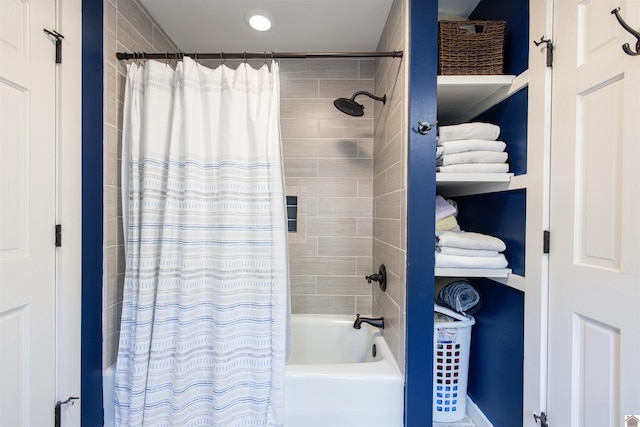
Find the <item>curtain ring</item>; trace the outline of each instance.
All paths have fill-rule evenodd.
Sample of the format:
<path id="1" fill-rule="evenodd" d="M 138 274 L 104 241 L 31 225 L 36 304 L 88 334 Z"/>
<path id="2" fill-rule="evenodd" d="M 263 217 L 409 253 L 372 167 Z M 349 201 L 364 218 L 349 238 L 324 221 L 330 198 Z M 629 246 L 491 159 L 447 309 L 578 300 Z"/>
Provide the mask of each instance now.
<path id="1" fill-rule="evenodd" d="M 165 65 L 167 65 L 168 67 L 169 63 L 169 53 L 167 53 L 169 52 L 165 53 Z"/>
<path id="2" fill-rule="evenodd" d="M 264 63 L 266 66 L 267 62 L 267 53 L 265 50 L 264 55 Z"/>
<path id="3" fill-rule="evenodd" d="M 224 65 L 225 64 L 225 60 L 223 52 L 220 52 L 220 55 L 221 65 Z"/>
<path id="4" fill-rule="evenodd" d="M 247 63 L 247 55 L 245 51 L 244 54 L 244 63 Z"/>

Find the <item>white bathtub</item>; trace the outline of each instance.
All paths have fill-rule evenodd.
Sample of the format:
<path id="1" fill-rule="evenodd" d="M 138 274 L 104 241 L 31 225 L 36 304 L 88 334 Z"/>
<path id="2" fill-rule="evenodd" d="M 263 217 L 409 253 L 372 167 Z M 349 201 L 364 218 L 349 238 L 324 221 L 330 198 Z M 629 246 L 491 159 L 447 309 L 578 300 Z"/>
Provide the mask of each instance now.
<path id="1" fill-rule="evenodd" d="M 361 329 L 357 330 L 352 327 L 355 316 L 317 315 L 292 315 L 293 352 L 286 371 L 285 427 L 401 427 L 403 423 L 403 378 L 383 337 L 378 329 L 363 323 Z M 104 380 L 105 427 L 113 426 L 113 386 L 114 366 L 105 369 Z M 374 344 L 377 352 L 374 358 L 372 351 Z"/>
<path id="2" fill-rule="evenodd" d="M 385 341 L 378 329 L 363 323 L 361 330 L 352 328 L 355 316 L 315 315 L 293 315 L 292 319 L 293 339 L 293 354 L 287 366 L 286 376 L 285 427 L 399 427 L 403 425 L 403 378 Z M 371 355 L 374 344 L 376 348 L 376 356 Z"/>

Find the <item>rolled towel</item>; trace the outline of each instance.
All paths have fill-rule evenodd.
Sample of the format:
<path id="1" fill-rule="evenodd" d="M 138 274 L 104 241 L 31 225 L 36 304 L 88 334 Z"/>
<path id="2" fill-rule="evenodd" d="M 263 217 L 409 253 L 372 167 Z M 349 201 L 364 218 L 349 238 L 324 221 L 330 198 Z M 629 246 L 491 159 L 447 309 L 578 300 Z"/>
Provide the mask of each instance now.
<path id="1" fill-rule="evenodd" d="M 436 222 L 448 216 L 457 214 L 457 209 L 438 194 L 436 197 L 436 213 L 435 218 Z"/>
<path id="2" fill-rule="evenodd" d="M 438 160 L 437 165 L 440 166 L 446 166 L 458 164 L 494 164 L 507 162 L 506 161 L 508 157 L 508 153 L 504 152 L 486 151 L 470 151 L 466 152 L 451 154 L 445 154 Z"/>
<path id="3" fill-rule="evenodd" d="M 439 231 L 436 234 L 436 246 L 441 247 L 452 247 L 470 249 L 476 249 L 489 250 L 501 252 L 506 249 L 505 243 L 500 239 L 496 237 L 475 232 L 465 232 Z"/>
<path id="4" fill-rule="evenodd" d="M 502 141 L 498 141 L 477 139 L 471 139 L 469 140 L 460 140 L 446 141 L 438 144 L 437 149 L 441 147 L 442 154 L 453 154 L 470 151 L 493 151 L 500 152 L 504 151 L 506 147 L 506 143 Z"/>
<path id="5" fill-rule="evenodd" d="M 455 280 L 444 286 L 437 295 L 436 300 L 436 304 L 446 307 L 463 314 L 472 314 L 478 311 L 482 302 L 480 293 L 476 286 L 471 282 L 467 280 Z"/>
<path id="6" fill-rule="evenodd" d="M 500 130 L 499 126 L 490 123 L 474 122 L 455 125 L 445 126 L 439 127 L 438 141 L 441 145 L 445 141 L 472 139 L 496 140 L 500 134 Z"/>
<path id="7" fill-rule="evenodd" d="M 448 231 L 456 229 L 460 230 L 456 219 L 453 215 L 450 215 L 436 222 L 435 229 L 438 231 Z"/>
<path id="8" fill-rule="evenodd" d="M 493 257 L 474 257 L 464 256 L 448 255 L 435 252 L 435 267 L 444 268 L 465 268 L 488 269 L 499 269 L 508 267 L 508 262 L 503 254 L 501 253 Z"/>
<path id="9" fill-rule="evenodd" d="M 440 166 L 436 167 L 436 172 L 443 173 L 507 173 L 509 170 L 509 163 L 469 163 L 467 164 L 457 164 L 445 166 Z"/>
<path id="10" fill-rule="evenodd" d="M 436 247 L 436 251 L 443 254 L 450 255 L 464 256 L 481 257 L 489 257 L 496 256 L 500 253 L 497 251 L 477 249 L 470 249 L 451 247 L 444 246 L 442 247 Z M 448 231 L 453 231 L 452 229 Z"/>
<path id="11" fill-rule="evenodd" d="M 442 157 L 444 155 L 445 151 L 444 147 L 439 146 L 437 147 L 436 148 L 436 159 L 438 159 Z"/>

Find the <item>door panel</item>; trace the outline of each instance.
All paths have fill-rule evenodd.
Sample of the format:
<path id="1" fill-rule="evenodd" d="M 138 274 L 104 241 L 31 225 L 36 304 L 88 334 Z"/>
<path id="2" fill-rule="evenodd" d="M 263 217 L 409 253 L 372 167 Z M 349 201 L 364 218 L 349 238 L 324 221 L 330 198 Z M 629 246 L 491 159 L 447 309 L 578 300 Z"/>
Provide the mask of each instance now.
<path id="1" fill-rule="evenodd" d="M 54 236 L 55 214 L 55 79 L 54 46 L 43 32 L 43 28 L 55 28 L 55 2 L 48 0 L 34 2 L 2 0 L 0 6 L 0 171 L 0 426 L 52 426 L 55 401 L 55 346 L 56 330 L 55 255 Z"/>
<path id="2" fill-rule="evenodd" d="M 640 26 L 640 2 L 608 0 L 559 0 L 554 3 L 555 62 L 553 70 L 550 228 L 551 232 L 549 311 L 549 375 L 548 412 L 551 425 L 583 427 L 622 426 L 625 414 L 640 413 L 640 394 L 636 391 L 640 380 L 640 312 L 637 308 L 640 295 L 640 226 L 638 228 L 640 144 L 640 58 L 626 55 L 620 47 L 625 42 L 636 43 L 617 22 L 611 11 L 619 5 L 622 15 L 637 21 L 630 25 Z"/>

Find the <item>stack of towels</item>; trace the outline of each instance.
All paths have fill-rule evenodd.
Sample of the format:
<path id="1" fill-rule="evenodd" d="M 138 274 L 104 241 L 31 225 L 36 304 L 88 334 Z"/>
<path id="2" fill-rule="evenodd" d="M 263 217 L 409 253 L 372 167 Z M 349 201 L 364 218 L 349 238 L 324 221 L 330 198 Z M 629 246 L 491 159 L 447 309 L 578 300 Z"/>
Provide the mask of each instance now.
<path id="1" fill-rule="evenodd" d="M 436 231 L 461 231 L 457 221 L 456 217 L 457 213 L 457 204 L 452 200 L 445 200 L 442 196 L 438 195 L 436 197 Z"/>
<path id="2" fill-rule="evenodd" d="M 446 173 L 507 173 L 510 167 L 506 162 L 509 155 L 505 152 L 506 144 L 497 140 L 500 133 L 500 127 L 491 123 L 474 122 L 440 127 L 439 128 L 436 156 L 437 172 Z"/>
<path id="3" fill-rule="evenodd" d="M 435 266 L 443 268 L 470 268 L 493 269 L 507 268 L 508 263 L 503 253 L 506 248 L 505 243 L 500 239 L 496 237 L 474 232 L 454 231 L 436 231 Z"/>

